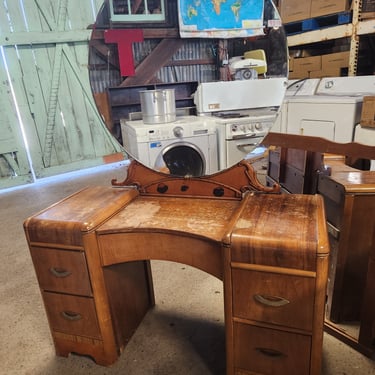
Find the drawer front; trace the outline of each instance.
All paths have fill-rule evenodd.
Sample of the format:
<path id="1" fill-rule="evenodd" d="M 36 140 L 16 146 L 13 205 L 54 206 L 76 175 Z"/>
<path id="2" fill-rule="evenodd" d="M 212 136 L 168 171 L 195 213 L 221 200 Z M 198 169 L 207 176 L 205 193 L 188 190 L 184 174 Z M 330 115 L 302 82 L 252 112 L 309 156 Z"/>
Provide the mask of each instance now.
<path id="1" fill-rule="evenodd" d="M 89 276 L 84 253 L 79 251 L 69 251 L 46 248 L 33 247 L 30 249 L 40 287 L 44 290 L 51 291 L 55 291 L 74 294 L 91 296 L 92 293 Z"/>
<path id="2" fill-rule="evenodd" d="M 251 270 L 233 269 L 232 273 L 233 291 L 233 313 L 235 317 L 270 323 L 310 331 L 312 330 L 313 313 L 315 282 L 315 278 L 255 271 Z"/>
<path id="3" fill-rule="evenodd" d="M 52 331 L 62 332 L 75 335 L 95 338 L 99 338 L 101 337 L 93 299 L 89 297 L 81 297 L 47 292 L 43 292 L 43 296 L 45 305 Z"/>
<path id="4" fill-rule="evenodd" d="M 238 374 L 246 373 L 253 374 L 274 375 L 309 374 L 310 368 L 311 337 L 303 335 L 286 332 L 239 323 L 235 323 L 234 332 L 235 373 Z"/>

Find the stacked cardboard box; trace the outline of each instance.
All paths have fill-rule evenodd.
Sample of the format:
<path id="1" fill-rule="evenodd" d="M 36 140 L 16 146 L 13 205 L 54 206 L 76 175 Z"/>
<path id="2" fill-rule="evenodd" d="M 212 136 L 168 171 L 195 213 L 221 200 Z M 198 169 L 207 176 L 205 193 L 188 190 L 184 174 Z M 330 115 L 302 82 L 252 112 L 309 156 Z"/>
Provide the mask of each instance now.
<path id="1" fill-rule="evenodd" d="M 315 71 L 321 70 L 321 56 L 307 56 L 309 57 L 290 58 L 289 71 L 290 69 L 289 75 L 289 79 L 298 79 L 309 78 L 310 72 Z"/>
<path id="2" fill-rule="evenodd" d="M 375 18 L 375 0 L 362 0 L 362 6 L 361 17 L 364 18 Z"/>
<path id="3" fill-rule="evenodd" d="M 349 64 L 349 50 L 344 52 L 339 52 L 316 56 L 311 56 L 299 58 L 291 58 L 289 66 L 289 78 L 292 79 L 315 78 L 328 77 L 341 76 L 341 72 L 343 68 L 348 68 Z"/>
<path id="4" fill-rule="evenodd" d="M 302 20 L 310 18 L 311 10 L 311 0 L 302 1 L 300 0 L 281 0 L 279 6 L 281 19 L 283 23 L 288 23 Z"/>
<path id="5" fill-rule="evenodd" d="M 347 0 L 313 0 L 315 1 L 311 1 L 311 18 L 314 18 L 326 15 L 343 12 L 349 9 L 349 1 Z"/>
<path id="6" fill-rule="evenodd" d="M 365 96 L 363 99 L 362 111 L 360 123 L 362 127 L 368 127 L 375 128 L 375 96 Z"/>
<path id="7" fill-rule="evenodd" d="M 322 16 L 341 12 L 345 11 L 349 9 L 349 0 L 283 0 L 279 0 L 279 8 L 281 19 L 283 23 L 289 23 Z"/>

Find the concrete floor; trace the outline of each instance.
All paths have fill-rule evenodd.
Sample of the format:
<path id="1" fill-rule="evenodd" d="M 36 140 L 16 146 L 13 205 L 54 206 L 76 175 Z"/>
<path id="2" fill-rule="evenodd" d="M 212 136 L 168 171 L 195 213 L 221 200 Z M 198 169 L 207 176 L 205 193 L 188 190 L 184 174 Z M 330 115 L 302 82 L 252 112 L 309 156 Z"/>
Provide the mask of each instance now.
<path id="1" fill-rule="evenodd" d="M 10 191 L 0 191 L 0 249 L 1 253 L 0 272 L 0 312 L 1 316 L 0 331 L 0 374 L 14 375 L 29 374 L 63 375 L 68 374 L 77 375 L 82 374 L 102 375 L 106 374 L 141 375 L 172 375 L 181 374 L 204 375 L 209 374 L 220 375 L 225 373 L 224 323 L 223 314 L 223 290 L 221 282 L 208 274 L 184 265 L 170 262 L 152 261 L 152 268 L 155 287 L 156 307 L 149 312 L 118 361 L 110 368 L 99 367 L 89 358 L 73 355 L 66 358 L 56 357 L 40 293 L 22 227 L 23 221 L 29 216 L 85 186 L 92 185 L 109 185 L 112 178 L 124 179 L 126 172 L 126 165 L 121 163 L 71 174 Z M 363 356 L 325 333 L 324 344 L 323 375 L 334 375 L 375 374 L 375 362 Z"/>

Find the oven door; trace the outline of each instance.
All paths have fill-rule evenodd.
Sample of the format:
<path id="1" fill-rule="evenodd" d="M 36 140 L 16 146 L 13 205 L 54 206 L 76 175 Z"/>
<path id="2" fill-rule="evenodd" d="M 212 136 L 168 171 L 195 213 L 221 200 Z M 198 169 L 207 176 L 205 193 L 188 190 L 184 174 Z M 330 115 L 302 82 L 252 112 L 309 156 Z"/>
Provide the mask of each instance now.
<path id="1" fill-rule="evenodd" d="M 226 139 L 226 152 L 227 168 L 232 166 L 237 163 L 241 160 L 246 158 L 247 155 L 251 152 L 257 147 L 258 147 L 264 138 L 264 135 L 259 137 L 251 137 L 231 139 Z"/>

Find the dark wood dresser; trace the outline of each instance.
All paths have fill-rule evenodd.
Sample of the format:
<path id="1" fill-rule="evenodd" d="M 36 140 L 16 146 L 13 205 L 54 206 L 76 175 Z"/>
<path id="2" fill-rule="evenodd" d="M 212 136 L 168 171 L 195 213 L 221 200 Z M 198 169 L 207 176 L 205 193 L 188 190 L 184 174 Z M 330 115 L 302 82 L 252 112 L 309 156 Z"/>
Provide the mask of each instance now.
<path id="1" fill-rule="evenodd" d="M 318 191 L 324 198 L 331 251 L 331 257 L 328 281 L 327 319 L 335 323 L 344 323 L 359 322 L 359 331 L 358 344 L 365 350 L 365 354 L 375 352 L 375 310 L 374 279 L 375 271 L 373 263 L 375 256 L 374 244 L 375 222 L 375 173 L 371 171 L 361 171 L 345 166 L 332 163 L 332 176 L 319 176 Z"/>

